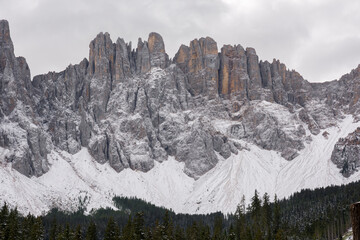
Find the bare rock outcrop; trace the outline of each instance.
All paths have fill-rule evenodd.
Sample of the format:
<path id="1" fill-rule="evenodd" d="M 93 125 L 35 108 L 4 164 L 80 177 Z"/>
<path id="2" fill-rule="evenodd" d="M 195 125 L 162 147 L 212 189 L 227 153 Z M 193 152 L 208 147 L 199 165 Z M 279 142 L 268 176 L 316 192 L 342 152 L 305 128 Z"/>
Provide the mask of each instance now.
<path id="1" fill-rule="evenodd" d="M 190 93 L 194 96 L 202 95 L 207 96 L 211 99 L 217 97 L 218 93 L 218 77 L 219 61 L 217 44 L 211 37 L 202 38 L 191 41 L 189 47 L 182 45 L 179 50 L 175 56 L 174 61 L 182 70 L 186 74 L 188 81 L 188 89 Z"/>
<path id="2" fill-rule="evenodd" d="M 336 144 L 334 148 L 331 156 L 331 160 L 340 170 L 343 176 L 348 177 L 358 170 L 360 166 L 360 128 L 357 128 L 354 132 L 350 133 L 346 138 L 340 138 Z"/>
<path id="3" fill-rule="evenodd" d="M 163 69 L 167 67 L 169 63 L 169 59 L 168 56 L 165 51 L 165 46 L 162 38 L 160 34 L 153 32 L 149 34 L 148 41 L 148 46 L 150 58 L 150 63 L 151 67 L 158 67 L 163 68 Z"/>
<path id="4" fill-rule="evenodd" d="M 219 92 L 223 97 L 227 98 L 234 97 L 239 100 L 248 99 L 248 91 L 249 77 L 247 73 L 247 58 L 244 50 L 242 46 L 238 45 L 234 46 L 226 45 L 222 47 L 220 55 L 220 61 L 219 84 Z"/>
<path id="5" fill-rule="evenodd" d="M 0 114 L 0 146 L 9 150 L 4 158 L 7 162 L 11 163 L 14 169 L 27 176 L 39 176 L 48 170 L 47 155 L 52 146 L 47 133 L 40 127 L 34 111 L 34 105 L 33 90 L 30 75 L 30 71 L 24 57 L 15 57 L 13 44 L 10 36 L 9 23 L 5 20 L 0 20 Z"/>

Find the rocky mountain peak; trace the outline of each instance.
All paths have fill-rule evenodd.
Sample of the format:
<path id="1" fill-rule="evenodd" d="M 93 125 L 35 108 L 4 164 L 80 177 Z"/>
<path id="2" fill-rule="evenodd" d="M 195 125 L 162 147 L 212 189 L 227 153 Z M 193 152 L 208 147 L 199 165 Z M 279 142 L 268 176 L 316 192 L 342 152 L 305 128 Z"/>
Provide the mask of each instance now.
<path id="1" fill-rule="evenodd" d="M 342 81 L 347 82 L 351 84 L 355 78 L 356 80 L 360 79 L 360 63 L 358 66 L 349 73 L 342 76 L 339 81 Z"/>
<path id="2" fill-rule="evenodd" d="M 44 130 L 40 128 L 35 109 L 35 102 L 30 74 L 30 69 L 24 57 L 15 57 L 13 44 L 10 36 L 9 23 L 5 20 L 1 20 L 0 23 L 0 127 L 0 147 L 7 149 L 7 154 L 4 155 L 5 162 L 9 162 L 14 169 L 27 176 L 39 176 L 48 170 L 47 159 L 47 155 L 52 146 Z"/>
<path id="3" fill-rule="evenodd" d="M 89 61 L 90 73 L 99 77 L 108 77 L 112 76 L 112 72 L 114 63 L 114 50 L 112 41 L 109 33 L 104 33 L 100 32 L 93 41 L 92 40 L 89 46 Z"/>
<path id="4" fill-rule="evenodd" d="M 191 41 L 189 47 L 182 45 L 179 49 L 174 58 L 174 62 L 178 65 L 187 76 L 188 80 L 189 88 L 190 93 L 195 96 L 200 95 L 208 96 L 211 99 L 217 97 L 218 93 L 218 77 L 219 61 L 217 44 L 210 36 L 205 38 L 195 39 Z"/>
<path id="5" fill-rule="evenodd" d="M 14 168 L 28 176 L 38 176 L 48 170 L 47 153 L 52 149 L 76 154 L 83 147 L 87 148 L 96 161 L 103 163 L 108 162 L 117 172 L 127 168 L 144 171 L 150 170 L 158 162 L 166 161 L 170 156 L 181 162 L 185 162 L 185 171 L 190 177 L 198 178 L 217 165 L 220 156 L 225 159 L 243 150 L 241 141 L 256 145 L 262 149 L 278 151 L 287 160 L 293 160 L 303 148 L 309 130 L 315 136 L 343 111 L 356 108 L 360 94 L 349 94 L 346 88 L 360 89 L 352 79 L 359 77 L 359 69 L 355 70 L 341 80 L 325 85 L 310 85 L 298 72 L 289 70 L 278 60 L 260 61 L 255 49 L 249 47 L 245 49 L 240 45 L 224 45 L 219 51 L 216 41 L 209 37 L 194 39 L 187 45 L 181 45 L 171 65 L 161 35 L 151 32 L 146 42 L 140 38 L 135 49 L 120 37 L 113 43 L 109 33 L 100 33 L 89 43 L 89 60 L 85 59 L 79 64 L 71 65 L 62 72 L 36 76 L 31 82 L 29 69 L 24 58 L 15 58 L 7 21 L 0 21 L 0 45 L 0 60 L 1 116 L 13 116 L 9 121 L 20 125 L 15 133 L 10 130 L 0 130 L 0 146 L 9 149 L 11 153 L 7 158 Z M 278 110 L 289 121 L 284 121 L 276 115 Z M 219 126 L 215 122 L 226 122 L 227 127 Z M 20 147 L 18 139 L 24 139 Z"/>
<path id="6" fill-rule="evenodd" d="M 4 48 L 6 44 L 7 45 L 13 49 L 12 42 L 10 37 L 10 33 L 9 24 L 7 20 L 0 20 L 0 43 L 2 48 Z"/>
<path id="7" fill-rule="evenodd" d="M 9 24 L 7 20 L 0 20 L 0 72 L 3 72 L 5 68 L 6 63 L 8 60 L 8 64 L 13 64 L 15 56 L 14 55 L 14 49 L 10 34 Z"/>
<path id="8" fill-rule="evenodd" d="M 163 39 L 160 34 L 153 32 L 149 34 L 148 41 L 148 48 L 150 56 L 150 61 L 151 67 L 158 67 L 163 68 L 163 69 L 167 67 L 169 61 L 168 56 L 165 51 L 165 45 L 163 41 Z"/>
<path id="9" fill-rule="evenodd" d="M 3 98 L 1 102 L 2 111 L 5 115 L 9 115 L 15 108 L 19 99 L 25 104 L 28 105 L 32 105 L 32 101 L 31 96 L 32 89 L 30 75 L 30 70 L 28 66 L 25 58 L 21 57 L 15 57 L 13 44 L 11 39 L 9 25 L 8 21 L 4 20 L 0 20 L 0 91 Z"/>

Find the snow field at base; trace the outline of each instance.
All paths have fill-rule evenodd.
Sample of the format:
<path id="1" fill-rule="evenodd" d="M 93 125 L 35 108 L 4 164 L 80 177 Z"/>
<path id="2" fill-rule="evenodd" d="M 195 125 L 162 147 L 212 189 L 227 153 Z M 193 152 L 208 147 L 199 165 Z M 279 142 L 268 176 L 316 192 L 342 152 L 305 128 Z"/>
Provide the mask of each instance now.
<path id="1" fill-rule="evenodd" d="M 342 237 L 344 237 L 341 239 L 346 240 L 353 240 L 353 235 L 352 228 L 349 228 L 351 229 L 347 229 L 349 230 L 345 233 L 344 234 Z"/>
<path id="2" fill-rule="evenodd" d="M 66 152 L 52 152 L 49 156 L 51 166 L 50 171 L 38 178 L 27 178 L 11 168 L 4 160 L 0 159 L 0 201 L 6 201 L 12 206 L 17 206 L 20 212 L 25 213 L 41 214 L 56 206 L 62 209 L 72 211 L 76 210 L 81 201 L 88 211 L 102 207 L 113 207 L 112 196 L 135 196 L 160 206 L 164 206 L 172 209 L 176 212 L 189 213 L 207 213 L 217 211 L 221 211 L 225 213 L 234 212 L 243 195 L 248 203 L 256 188 L 262 196 L 266 191 L 273 199 L 275 192 L 280 199 L 304 188 L 312 188 L 349 183 L 360 179 L 360 173 L 357 172 L 348 178 L 343 178 L 338 169 L 330 160 L 332 149 L 339 138 L 344 137 L 355 130 L 360 124 L 353 122 L 352 116 L 347 116 L 338 125 L 324 130 L 316 136 L 312 135 L 312 141 L 305 144 L 305 148 L 300 151 L 300 155 L 291 161 L 286 161 L 277 152 L 264 150 L 252 144 L 237 140 L 245 149 L 225 160 L 218 154 L 220 161 L 217 166 L 195 181 L 183 172 L 184 163 L 179 163 L 172 157 L 161 163 L 155 163 L 155 167 L 146 173 L 129 169 L 122 170 L 119 174 L 106 163 L 102 165 L 96 162 L 85 148 L 73 156 Z M 227 122 L 219 122 L 220 131 L 226 131 Z M 0 148 L 0 158 L 4 156 L 6 149 Z M 325 130 L 330 134 L 326 139 L 322 134 Z"/>

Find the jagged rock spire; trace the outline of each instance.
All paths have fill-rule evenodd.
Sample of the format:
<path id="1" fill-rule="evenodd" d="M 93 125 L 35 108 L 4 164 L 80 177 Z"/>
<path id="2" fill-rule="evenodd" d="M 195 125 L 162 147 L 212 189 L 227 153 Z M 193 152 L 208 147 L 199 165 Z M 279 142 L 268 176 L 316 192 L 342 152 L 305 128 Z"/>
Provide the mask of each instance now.
<path id="1" fill-rule="evenodd" d="M 14 49 L 10 34 L 9 24 L 7 20 L 0 20 L 0 72 L 3 72 L 5 68 L 7 60 L 9 65 L 10 64 L 14 65 L 14 57 L 15 59 L 14 53 Z"/>
<path id="2" fill-rule="evenodd" d="M 205 38 L 195 39 L 191 41 L 189 47 L 182 45 L 179 49 L 174 58 L 174 62 L 179 66 L 188 77 L 189 81 L 189 91 L 195 96 L 202 94 L 207 96 L 211 99 L 215 98 L 218 94 L 218 77 L 219 61 L 217 44 L 210 36 Z"/>
<path id="3" fill-rule="evenodd" d="M 18 124 L 15 130 L 10 127 L 4 127 L 0 129 L 0 146 L 9 149 L 9 154 L 5 157 L 5 161 L 12 162 L 12 167 L 27 176 L 39 176 L 48 170 L 48 168 L 46 156 L 51 145 L 46 143 L 47 137 L 44 130 L 38 127 L 38 123 L 34 119 L 35 111 L 33 91 L 30 75 L 30 70 L 24 57 L 15 57 L 13 44 L 10 35 L 9 23 L 5 20 L 1 20 L 0 23 L 0 112 L 0 123 L 6 125 L 3 121 L 3 115 L 7 116 L 8 121 L 12 121 Z M 22 135 L 18 135 L 20 132 Z"/>
<path id="4" fill-rule="evenodd" d="M 7 20 L 0 20 L 0 47 L 3 49 L 7 48 L 11 51 L 13 51 L 13 44 L 11 40 L 10 33 L 9 24 Z"/>
<path id="5" fill-rule="evenodd" d="M 169 62 L 168 56 L 165 51 L 165 45 L 163 41 L 163 39 L 160 34 L 153 32 L 149 34 L 148 41 L 148 47 L 150 58 L 150 63 L 151 67 L 155 67 L 166 68 L 168 65 L 168 60 Z"/>

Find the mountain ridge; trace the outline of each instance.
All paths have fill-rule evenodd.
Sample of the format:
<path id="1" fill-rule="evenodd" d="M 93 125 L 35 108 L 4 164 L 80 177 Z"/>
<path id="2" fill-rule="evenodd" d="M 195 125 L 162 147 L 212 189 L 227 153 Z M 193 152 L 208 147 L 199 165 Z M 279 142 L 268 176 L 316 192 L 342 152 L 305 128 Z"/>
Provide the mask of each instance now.
<path id="1" fill-rule="evenodd" d="M 321 166 L 332 165 L 325 168 L 332 173 L 331 180 L 319 181 L 325 184 L 337 184 L 358 179 L 357 169 L 360 164 L 357 155 L 357 146 L 336 143 L 340 138 L 345 137 L 358 127 L 360 87 L 360 66 L 336 81 L 321 83 L 309 83 L 295 70 L 290 71 L 278 60 L 260 62 L 253 47 L 244 49 L 241 45 L 224 45 L 219 52 L 216 42 L 209 37 L 192 40 L 188 46 L 182 45 L 172 61 L 168 57 L 162 37 L 156 33 L 150 33 L 147 41 L 139 40 L 135 50 L 120 37 L 113 43 L 108 33 L 99 33 L 89 44 L 89 59 L 84 58 L 79 64 L 71 65 L 59 73 L 51 72 L 30 78 L 30 70 L 23 57 L 15 57 L 8 22 L 0 20 L 0 66 L 1 118 L 0 131 L 1 163 L 30 178 L 45 178 L 58 158 L 66 153 L 74 156 L 85 148 L 92 160 L 100 164 L 109 164 L 118 174 L 128 169 L 134 172 L 140 171 L 146 174 L 157 166 L 171 159 L 183 165 L 181 179 L 187 179 L 188 187 L 216 182 L 210 174 L 220 174 L 222 180 L 227 178 L 216 169 L 226 166 L 223 171 L 238 171 L 245 176 L 244 166 L 253 166 L 253 173 L 259 174 L 268 171 L 271 181 L 267 186 L 273 188 L 270 193 L 281 192 L 285 197 L 290 191 L 278 176 L 282 170 L 278 165 L 291 167 L 301 163 L 313 164 L 303 154 L 321 159 Z M 201 186 L 182 200 L 190 206 L 197 202 L 190 195 L 194 193 L 198 198 L 217 199 L 218 209 L 229 211 L 221 205 L 220 190 L 212 189 L 212 196 L 201 196 L 205 187 Z M 79 181 L 89 184 L 92 180 L 85 180 L 81 169 L 76 169 L 75 173 L 81 176 Z M 75 165 L 74 157 L 68 156 L 64 161 Z M 350 162 L 352 167 L 347 172 L 339 173 Z M 144 197 L 159 198 L 155 193 L 145 193 Z M 242 185 L 234 195 L 240 194 L 246 187 Z M 175 199 L 168 199 L 182 212 Z M 312 154 L 309 149 L 328 152 Z M 307 182 L 304 175 L 299 175 L 299 181 Z M 204 208 L 208 211 L 209 205 L 203 204 L 198 209 Z M 301 189 L 301 184 L 295 182 L 296 189 Z M 266 154 L 271 155 L 270 160 L 263 159 Z M 251 187 L 259 186 L 260 182 L 256 181 Z M 285 179 L 292 173 L 283 173 Z M 339 126 L 347 126 L 344 132 Z M 113 191 L 126 195 L 118 189 Z M 153 200 L 164 205 L 162 200 Z M 281 182 L 285 186 L 280 186 L 275 182 Z M 255 166 L 265 169 L 258 171 Z M 243 176 L 235 176 L 244 181 Z"/>

